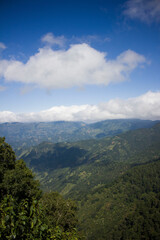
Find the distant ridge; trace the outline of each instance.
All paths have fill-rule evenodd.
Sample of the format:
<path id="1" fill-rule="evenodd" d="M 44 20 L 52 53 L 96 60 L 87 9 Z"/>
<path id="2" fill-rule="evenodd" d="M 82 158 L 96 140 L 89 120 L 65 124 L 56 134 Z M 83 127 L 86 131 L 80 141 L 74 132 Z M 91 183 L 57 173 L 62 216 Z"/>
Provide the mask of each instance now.
<path id="1" fill-rule="evenodd" d="M 107 120 L 90 124 L 82 122 L 59 121 L 53 122 L 44 122 L 36 123 L 38 122 L 28 123 L 21 123 L 17 122 L 9 123 L 0 123 L 0 136 L 2 137 L 4 136 L 9 144 L 11 144 L 14 149 L 20 147 L 27 147 L 31 146 L 36 145 L 44 141 L 49 141 L 54 143 L 61 142 L 72 142 L 81 140 L 92 139 L 99 139 L 108 136 L 114 136 L 123 132 L 130 130 L 142 128 L 149 128 L 160 121 L 156 121 L 133 119 L 115 119 L 113 120 Z"/>

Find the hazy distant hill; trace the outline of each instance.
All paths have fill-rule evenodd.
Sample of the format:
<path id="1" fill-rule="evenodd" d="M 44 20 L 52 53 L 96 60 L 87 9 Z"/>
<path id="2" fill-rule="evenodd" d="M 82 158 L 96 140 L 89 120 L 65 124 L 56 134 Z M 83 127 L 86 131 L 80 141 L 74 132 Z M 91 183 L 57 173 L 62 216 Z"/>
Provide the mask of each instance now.
<path id="1" fill-rule="evenodd" d="M 31 146 L 36 145 L 44 141 L 47 141 L 55 143 L 60 142 L 72 142 L 81 140 L 92 139 L 92 138 L 97 139 L 102 138 L 108 136 L 114 136 L 120 133 L 130 130 L 141 128 L 147 128 L 153 126 L 157 121 L 142 120 L 132 119 L 123 119 L 121 120 L 108 120 L 91 124 L 87 124 L 82 122 L 67 122 L 63 121 L 53 122 L 31 123 L 4 123 L 0 124 L 0 135 L 1 137 L 5 136 L 7 142 L 12 145 L 13 148 L 23 147 L 27 147 Z"/>

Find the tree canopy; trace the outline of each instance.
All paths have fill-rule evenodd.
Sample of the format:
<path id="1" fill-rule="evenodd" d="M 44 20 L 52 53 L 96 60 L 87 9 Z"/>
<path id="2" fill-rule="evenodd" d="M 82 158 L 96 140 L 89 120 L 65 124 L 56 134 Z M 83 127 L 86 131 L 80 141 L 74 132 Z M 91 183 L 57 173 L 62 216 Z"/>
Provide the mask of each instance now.
<path id="1" fill-rule="evenodd" d="M 39 182 L 35 180 L 31 170 L 27 168 L 25 162 L 22 160 L 16 160 L 15 154 L 10 145 L 6 143 L 4 138 L 0 138 L 0 239 L 6 240 L 10 239 L 23 240 L 48 240 L 52 239 L 77 240 L 78 238 L 77 232 L 75 228 L 77 223 L 76 214 L 75 215 L 76 208 L 75 203 L 69 200 L 65 200 L 57 193 L 43 194 L 39 187 Z"/>

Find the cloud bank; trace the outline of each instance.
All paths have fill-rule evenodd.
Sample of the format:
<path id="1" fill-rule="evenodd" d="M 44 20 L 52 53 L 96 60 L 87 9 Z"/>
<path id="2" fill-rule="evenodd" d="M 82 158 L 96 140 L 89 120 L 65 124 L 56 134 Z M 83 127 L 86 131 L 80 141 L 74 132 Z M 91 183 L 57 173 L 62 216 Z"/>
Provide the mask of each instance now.
<path id="1" fill-rule="evenodd" d="M 42 111 L 38 113 L 24 113 L 16 114 L 12 112 L 6 111 L 0 112 L 0 122 L 37 122 L 58 121 L 62 120 L 69 121 L 77 121 L 94 122 L 103 120 L 108 119 L 133 118 L 145 119 L 156 120 L 160 120 L 160 92 L 152 92 L 150 91 L 136 98 L 131 98 L 126 100 L 118 99 L 114 99 L 107 102 L 96 105 L 83 105 L 77 106 L 79 105 L 65 106 L 56 106 L 47 110 Z"/>
<path id="2" fill-rule="evenodd" d="M 34 55 L 30 57 L 28 61 L 24 63 L 20 61 L 12 60 L 0 60 L 0 77 L 4 79 L 7 82 L 21 82 L 21 83 L 34 85 L 35 87 L 39 87 L 49 89 L 66 88 L 77 87 L 81 87 L 85 85 L 107 85 L 111 83 L 116 83 L 127 80 L 130 73 L 137 67 L 146 62 L 145 57 L 131 50 L 126 51 L 121 53 L 116 59 L 112 60 L 107 59 L 106 53 L 100 52 L 85 43 L 81 44 L 71 45 L 69 49 L 65 50 L 54 50 L 50 47 L 40 48 L 38 52 Z M 49 35 L 45 37 L 45 41 L 56 41 L 53 39 L 49 40 Z"/>
<path id="3" fill-rule="evenodd" d="M 138 19 L 142 21 L 143 22 L 150 23 L 155 22 L 159 22 L 160 20 L 160 1 L 158 0 L 130 0 L 125 3 L 126 10 L 125 8 L 124 14 L 133 19 Z"/>

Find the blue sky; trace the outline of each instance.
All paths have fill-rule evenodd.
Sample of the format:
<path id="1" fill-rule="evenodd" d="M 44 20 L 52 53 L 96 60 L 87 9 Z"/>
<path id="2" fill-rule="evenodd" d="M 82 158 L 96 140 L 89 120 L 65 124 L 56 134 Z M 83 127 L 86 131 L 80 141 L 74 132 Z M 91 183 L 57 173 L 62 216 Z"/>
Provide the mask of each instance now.
<path id="1" fill-rule="evenodd" d="M 154 0 L 89 0 L 74 1 L 70 0 L 0 0 L 0 7 L 0 122 L 29 121 L 52 121 L 61 120 L 94 122 L 106 119 L 125 118 L 160 119 L 160 0 Z"/>

